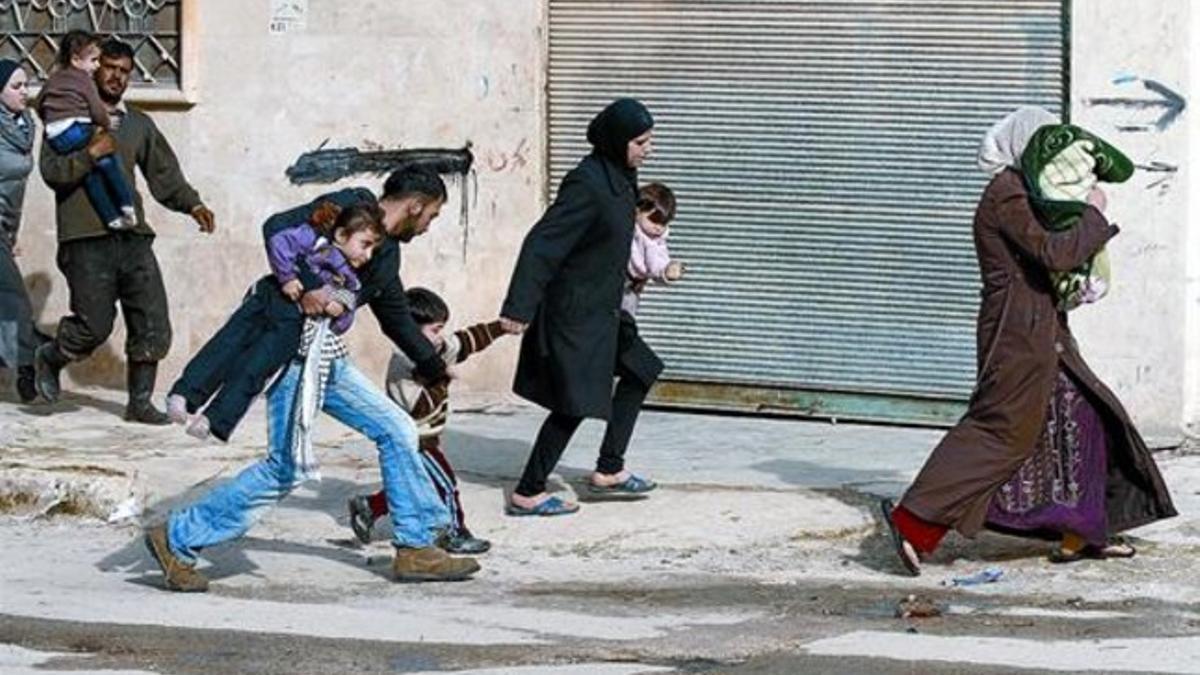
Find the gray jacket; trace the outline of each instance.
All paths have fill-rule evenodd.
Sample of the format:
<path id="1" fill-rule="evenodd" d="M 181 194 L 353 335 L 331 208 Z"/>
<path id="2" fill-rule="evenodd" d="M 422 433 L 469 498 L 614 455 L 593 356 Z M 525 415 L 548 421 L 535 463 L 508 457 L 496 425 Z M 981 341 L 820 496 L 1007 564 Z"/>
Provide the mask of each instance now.
<path id="1" fill-rule="evenodd" d="M 16 116 L 0 109 L 0 243 L 11 248 L 15 243 L 20 224 L 27 180 L 33 166 L 32 149 L 35 130 L 34 123 L 28 111 Z"/>

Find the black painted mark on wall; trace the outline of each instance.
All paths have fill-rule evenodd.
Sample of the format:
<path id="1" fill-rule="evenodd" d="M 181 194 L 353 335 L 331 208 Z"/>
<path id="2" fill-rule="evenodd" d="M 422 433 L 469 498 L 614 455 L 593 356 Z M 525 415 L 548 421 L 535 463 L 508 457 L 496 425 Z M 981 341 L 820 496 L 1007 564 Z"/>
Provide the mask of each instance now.
<path id="1" fill-rule="evenodd" d="M 1136 164 L 1135 167 L 1139 170 L 1156 173 L 1174 173 L 1178 171 L 1178 167 L 1179 166 L 1158 161 L 1150 161 L 1149 163 L 1141 164 Z"/>
<path id="2" fill-rule="evenodd" d="M 292 184 L 331 183 L 356 174 L 385 174 L 401 168 L 420 166 L 426 167 L 444 175 L 467 175 L 475 159 L 469 141 L 462 149 L 426 148 L 422 149 L 362 150 L 355 148 L 324 149 L 324 143 L 316 150 L 304 153 L 285 171 Z"/>
<path id="3" fill-rule="evenodd" d="M 1164 109 L 1158 119 L 1148 124 L 1126 125 L 1118 126 L 1118 130 L 1136 132 L 1153 130 L 1162 131 L 1172 124 L 1186 108 L 1186 100 L 1177 92 L 1154 80 L 1142 79 L 1143 88 L 1159 96 L 1151 98 L 1107 97 L 1085 99 L 1089 106 L 1108 106 L 1139 110 L 1158 108 Z"/>
<path id="4" fill-rule="evenodd" d="M 1135 165 L 1138 170 L 1153 173 L 1164 174 L 1151 182 L 1146 187 L 1147 190 L 1159 188 L 1159 193 L 1163 195 L 1170 186 L 1170 182 L 1178 171 L 1179 166 L 1155 160 L 1145 163 L 1140 163 Z"/>
<path id="5" fill-rule="evenodd" d="M 475 178 L 472 169 L 474 158 L 469 141 L 460 149 L 430 148 L 388 150 L 349 148 L 326 149 L 324 141 L 317 149 L 301 155 L 285 172 L 292 184 L 331 183 L 358 174 L 383 175 L 399 169 L 414 167 L 426 167 L 444 176 L 450 176 L 455 185 L 460 188 L 460 219 L 463 230 L 462 256 L 466 259 L 470 234 L 469 205 L 472 195 L 467 191 L 468 178 Z M 478 181 L 473 181 L 476 190 Z"/>

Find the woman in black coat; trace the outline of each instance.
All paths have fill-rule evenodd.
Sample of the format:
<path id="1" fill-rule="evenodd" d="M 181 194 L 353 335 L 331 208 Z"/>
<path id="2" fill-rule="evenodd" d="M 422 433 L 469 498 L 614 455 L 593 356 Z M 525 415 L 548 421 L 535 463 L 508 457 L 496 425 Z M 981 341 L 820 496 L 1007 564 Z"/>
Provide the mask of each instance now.
<path id="1" fill-rule="evenodd" d="M 520 481 L 505 511 L 511 515 L 558 515 L 577 511 L 579 506 L 546 494 L 546 480 L 583 418 L 605 419 L 609 422 L 589 491 L 607 494 L 641 494 L 656 485 L 625 470 L 624 455 L 645 396 L 662 369 L 662 363 L 637 334 L 632 318 L 621 314 L 620 307 L 635 220 L 638 169 L 651 152 L 653 119 L 644 105 L 633 99 L 618 99 L 593 119 L 587 133 L 594 150 L 563 178 L 556 199 L 524 241 L 500 316 L 509 332 L 525 331 L 513 391 L 551 411 L 540 431 Z M 614 392 L 613 377 L 620 378 Z"/>

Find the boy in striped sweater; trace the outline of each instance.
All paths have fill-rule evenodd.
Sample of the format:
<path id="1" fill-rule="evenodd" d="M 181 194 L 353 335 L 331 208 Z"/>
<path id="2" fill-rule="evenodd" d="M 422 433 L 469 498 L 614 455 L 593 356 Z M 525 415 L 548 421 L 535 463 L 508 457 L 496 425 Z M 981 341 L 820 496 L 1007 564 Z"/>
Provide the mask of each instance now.
<path id="1" fill-rule="evenodd" d="M 453 528 L 437 544 L 450 553 L 478 554 L 490 550 L 490 542 L 473 536 L 466 526 L 455 473 L 442 448 L 442 433 L 446 426 L 449 412 L 447 380 L 431 386 L 422 384 L 413 378 L 414 363 L 402 352 L 396 350 L 389 363 L 386 386 L 389 397 L 410 414 L 417 426 L 421 453 L 431 480 L 453 516 Z M 484 349 L 504 333 L 499 321 L 475 324 L 447 335 L 442 334 L 449 317 L 449 307 L 438 295 L 425 288 L 413 288 L 406 291 L 407 300 L 413 317 L 425 336 L 436 348 L 447 366 L 463 362 L 471 355 Z M 386 493 L 381 490 L 371 495 L 357 495 L 349 500 L 350 524 L 357 538 L 365 544 L 369 542 L 374 521 L 388 512 Z"/>

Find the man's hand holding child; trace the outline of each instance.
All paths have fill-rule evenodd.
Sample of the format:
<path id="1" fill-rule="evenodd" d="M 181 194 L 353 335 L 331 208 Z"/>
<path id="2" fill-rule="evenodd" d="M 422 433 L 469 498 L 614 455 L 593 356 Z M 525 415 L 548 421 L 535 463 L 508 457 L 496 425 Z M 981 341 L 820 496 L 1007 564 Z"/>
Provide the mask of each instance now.
<path id="1" fill-rule="evenodd" d="M 323 313 L 327 304 L 331 302 L 331 291 L 327 288 L 323 287 L 305 292 L 300 299 L 300 305 L 303 313 L 309 316 L 319 315 Z"/>

